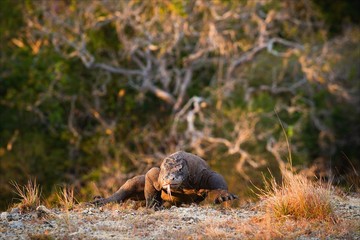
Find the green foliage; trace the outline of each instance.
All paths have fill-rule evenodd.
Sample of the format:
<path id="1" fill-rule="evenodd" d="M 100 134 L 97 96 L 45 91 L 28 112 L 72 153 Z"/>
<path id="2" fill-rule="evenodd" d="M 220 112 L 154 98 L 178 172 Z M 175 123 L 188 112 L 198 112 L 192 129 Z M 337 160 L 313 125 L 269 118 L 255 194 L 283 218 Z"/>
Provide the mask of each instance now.
<path id="1" fill-rule="evenodd" d="M 360 18 L 358 12 L 359 7 L 360 9 L 360 2 L 356 0 L 335 0 L 330 2 L 325 0 L 318 0 L 313 2 L 316 4 L 324 18 L 330 27 L 330 32 L 335 35 L 341 31 L 342 24 L 346 23 L 351 22 L 359 24 L 360 22 Z"/>
<path id="2" fill-rule="evenodd" d="M 247 173 L 250 179 L 258 179 L 259 172 L 268 168 L 275 172 L 278 167 L 273 155 L 266 150 L 270 138 L 283 143 L 283 134 L 274 111 L 278 112 L 293 147 L 293 164 L 303 166 L 324 154 L 342 169 L 346 168 L 342 157 L 342 151 L 355 161 L 359 158 L 358 125 L 360 117 L 355 96 L 359 93 L 360 31 L 355 27 L 341 36 L 338 28 L 347 15 L 351 22 L 358 23 L 358 18 L 354 15 L 357 3 L 350 1 L 314 1 L 318 8 L 311 9 L 304 1 L 269 1 L 265 3 L 252 1 L 210 1 L 200 6 L 188 1 L 160 1 L 157 6 L 152 2 L 134 1 L 130 8 L 140 7 L 139 16 L 134 17 L 138 24 L 148 24 L 148 20 L 156 14 L 155 24 L 142 28 L 122 19 L 111 21 L 110 7 L 114 6 L 122 12 L 125 2 L 98 2 L 90 12 L 84 13 L 89 1 L 57 1 L 47 10 L 62 17 L 63 24 L 47 24 L 48 34 L 32 29 L 30 18 L 37 18 L 42 23 L 48 21 L 47 12 L 32 1 L 1 0 L 0 8 L 0 175 L 1 208 L 5 207 L 11 197 L 9 183 L 10 179 L 22 183 L 32 176 L 36 176 L 45 196 L 50 196 L 58 183 L 78 183 L 80 195 L 88 197 L 93 194 L 92 181 L 106 181 L 109 175 L 116 175 L 119 180 L 134 173 L 142 173 L 157 162 L 145 157 L 175 150 L 180 146 L 193 151 L 187 137 L 187 119 L 183 116 L 176 129 L 177 136 L 170 136 L 175 116 L 192 96 L 199 96 L 205 99 L 207 105 L 202 111 L 203 116 L 195 115 L 195 129 L 235 142 L 239 131 L 253 130 L 247 139 L 239 147 L 250 154 L 255 163 L 265 159 L 267 164 Z M 136 69 L 135 56 L 146 66 L 146 60 L 136 51 L 141 50 L 150 54 L 154 63 L 166 59 L 164 69 L 185 69 L 190 56 L 204 57 L 205 61 L 193 66 L 192 78 L 185 92 L 182 107 L 175 109 L 139 83 L 139 76 L 125 76 L 85 64 L 77 55 L 80 50 L 62 43 L 56 43 L 52 34 L 62 26 L 75 44 L 80 39 L 75 30 L 83 31 L 87 51 L 94 55 L 94 63 L 101 62 L 127 69 Z M 281 12 L 290 9 L 292 19 L 275 20 L 270 24 L 266 38 L 277 37 L 300 44 L 304 47 L 297 49 L 284 57 L 273 54 L 265 48 L 248 61 L 236 68 L 232 76 L 227 76 L 226 70 L 239 55 L 248 53 L 258 41 L 257 23 L 251 14 L 257 13 L 261 22 L 269 14 Z M 238 152 L 230 155 L 226 145 L 204 142 L 205 157 L 215 169 L 224 174 L 231 188 L 245 192 L 243 185 L 237 184 L 244 179 L 236 167 L 241 156 Z M 174 28 L 168 23 L 180 17 L 178 26 L 187 25 L 172 50 Z M 164 85 L 161 77 L 155 79 L 153 84 L 173 94 L 177 91 L 174 81 Z M 272 50 L 284 54 L 290 47 L 286 44 L 274 43 Z M 328 40 L 328 28 L 341 37 Z M 158 32 L 168 32 L 167 38 L 159 37 Z M 91 13 L 97 19 L 97 25 L 90 21 Z M 221 40 L 225 41 L 223 50 L 217 46 Z M 209 34 L 222 33 L 220 40 Z M 225 15 L 234 8 L 237 12 L 231 16 Z M 233 43 L 234 49 L 226 45 L 227 41 Z M 214 5 L 215 12 L 210 11 L 209 5 Z M 152 65 L 148 75 L 156 71 Z M 210 23 L 217 27 L 210 31 Z M 246 162 L 243 169 L 251 169 Z M 175 73 L 168 78 L 176 78 Z"/>

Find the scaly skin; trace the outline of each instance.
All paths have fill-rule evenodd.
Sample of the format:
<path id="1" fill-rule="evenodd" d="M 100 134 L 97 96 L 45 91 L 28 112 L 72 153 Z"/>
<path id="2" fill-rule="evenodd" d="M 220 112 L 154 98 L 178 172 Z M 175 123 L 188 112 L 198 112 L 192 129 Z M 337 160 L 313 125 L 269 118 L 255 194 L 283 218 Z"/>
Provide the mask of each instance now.
<path id="1" fill-rule="evenodd" d="M 141 200 L 146 200 L 146 207 L 151 208 L 157 208 L 161 207 L 164 201 L 170 202 L 177 205 L 184 203 L 198 203 L 204 200 L 210 191 L 216 192 L 216 196 L 214 203 L 218 204 L 227 201 L 237 199 L 237 196 L 228 192 L 228 187 L 223 177 L 219 174 L 211 170 L 205 161 L 196 155 L 180 151 L 171 155 L 164 159 L 160 167 L 156 167 L 152 168 L 144 175 L 137 176 L 127 181 L 121 186 L 119 190 L 109 197 L 94 200 L 91 204 L 99 205 L 103 205 L 110 202 L 116 202 L 121 203 L 128 199 Z"/>

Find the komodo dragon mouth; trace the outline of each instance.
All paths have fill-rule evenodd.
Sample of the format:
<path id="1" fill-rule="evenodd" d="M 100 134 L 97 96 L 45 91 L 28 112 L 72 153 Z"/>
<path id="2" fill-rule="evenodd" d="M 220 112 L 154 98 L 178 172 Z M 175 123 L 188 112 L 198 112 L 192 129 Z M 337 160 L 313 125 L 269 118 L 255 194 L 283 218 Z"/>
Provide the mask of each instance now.
<path id="1" fill-rule="evenodd" d="M 159 181 L 161 185 L 161 188 L 165 190 L 170 196 L 171 198 L 171 190 L 175 190 L 181 188 L 182 184 L 186 181 L 189 175 L 189 170 L 185 160 L 181 158 L 173 158 L 169 157 L 164 160 L 160 168 Z"/>

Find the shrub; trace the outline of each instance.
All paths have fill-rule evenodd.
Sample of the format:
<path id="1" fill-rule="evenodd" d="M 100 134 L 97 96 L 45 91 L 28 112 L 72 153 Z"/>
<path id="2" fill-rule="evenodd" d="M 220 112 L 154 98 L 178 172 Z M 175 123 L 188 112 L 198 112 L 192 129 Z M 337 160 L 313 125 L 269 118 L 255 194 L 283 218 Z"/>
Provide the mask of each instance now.
<path id="1" fill-rule="evenodd" d="M 334 220 L 334 215 L 330 200 L 331 190 L 330 192 L 330 187 L 324 187 L 321 183 L 313 182 L 301 175 L 296 175 L 290 172 L 283 174 L 283 179 L 281 184 L 278 184 L 273 177 L 268 182 L 267 180 L 265 190 L 261 191 L 260 195 L 265 201 L 266 212 L 276 218 L 280 218 L 290 216 L 299 219 Z"/>
<path id="2" fill-rule="evenodd" d="M 77 201 L 74 196 L 74 188 L 72 187 L 70 188 L 65 186 L 65 187 L 62 188 L 58 194 L 57 192 L 57 197 L 60 205 L 63 209 L 67 211 L 73 209 Z"/>
<path id="3" fill-rule="evenodd" d="M 21 202 L 15 205 L 16 207 L 20 208 L 21 212 L 34 210 L 40 203 L 40 199 L 41 191 L 39 187 L 36 182 L 36 179 L 34 180 L 29 179 L 26 185 L 22 186 L 21 186 L 16 182 L 14 181 L 10 184 L 14 187 L 14 191 L 16 195 L 20 197 Z"/>

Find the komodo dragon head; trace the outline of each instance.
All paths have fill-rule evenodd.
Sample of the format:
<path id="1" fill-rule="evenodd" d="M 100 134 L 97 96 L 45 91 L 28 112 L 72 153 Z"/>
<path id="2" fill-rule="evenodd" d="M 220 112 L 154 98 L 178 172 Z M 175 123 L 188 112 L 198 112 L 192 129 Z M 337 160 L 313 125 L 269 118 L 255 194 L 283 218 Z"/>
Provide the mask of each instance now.
<path id="1" fill-rule="evenodd" d="M 170 189 L 178 189 L 182 184 L 189 176 L 189 171 L 188 166 L 185 160 L 181 158 L 173 158 L 169 157 L 165 159 L 164 160 L 160 167 L 160 172 L 158 180 L 161 185 L 162 188 L 168 191 L 170 191 Z"/>

